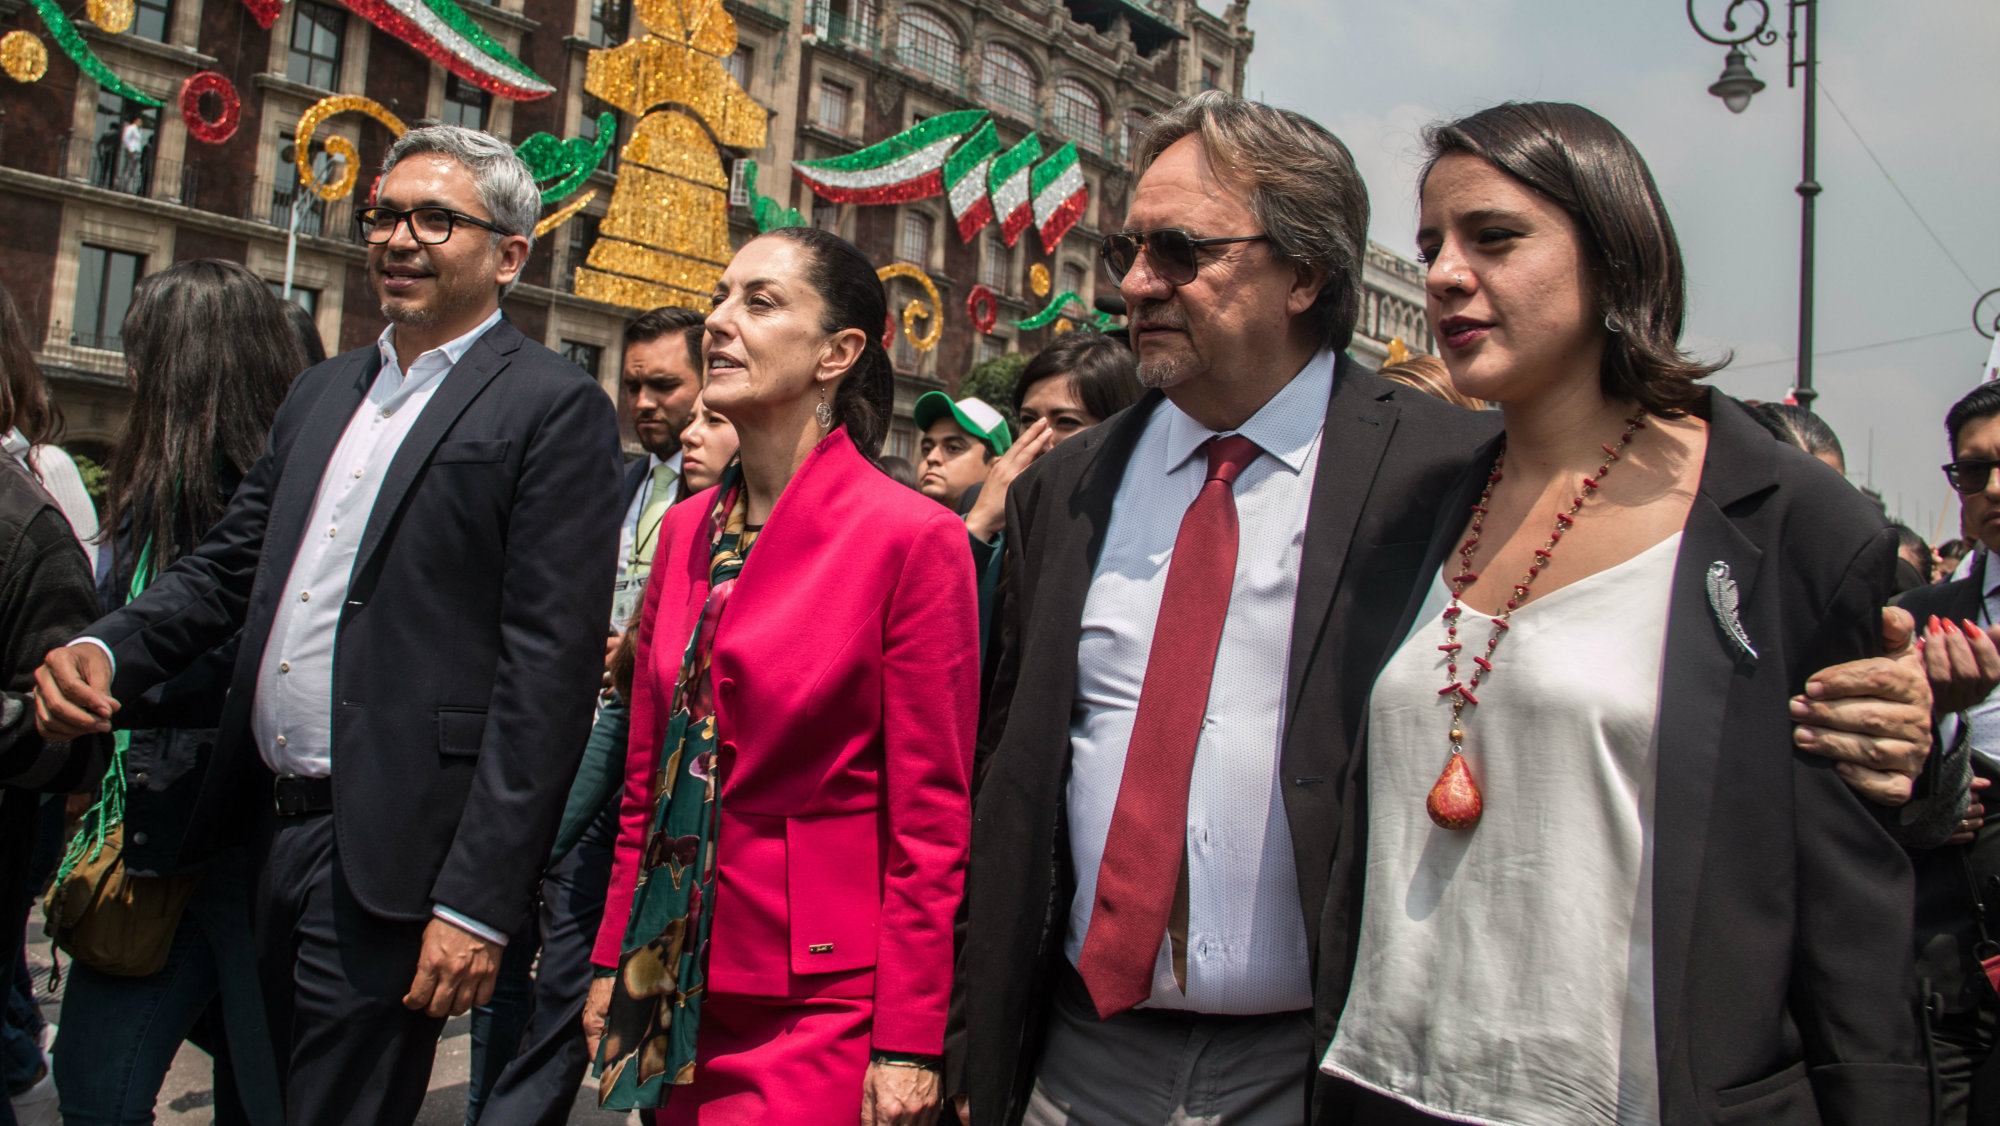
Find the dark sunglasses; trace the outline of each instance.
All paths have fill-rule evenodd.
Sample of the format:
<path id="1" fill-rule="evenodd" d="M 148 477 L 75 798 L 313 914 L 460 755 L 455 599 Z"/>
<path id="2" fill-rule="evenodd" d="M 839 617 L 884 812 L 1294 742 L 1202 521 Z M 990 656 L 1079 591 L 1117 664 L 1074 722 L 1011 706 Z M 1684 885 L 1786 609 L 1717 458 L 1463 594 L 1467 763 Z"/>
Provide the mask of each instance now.
<path id="1" fill-rule="evenodd" d="M 1268 234 L 1244 236 L 1195 239 L 1182 229 L 1164 228 L 1149 231 L 1114 233 L 1105 236 L 1100 248 L 1100 257 L 1113 281 L 1121 283 L 1143 252 L 1151 272 L 1169 284 L 1177 287 L 1193 282 L 1198 270 L 1197 250 L 1206 247 L 1268 240 Z"/>
<path id="2" fill-rule="evenodd" d="M 464 223 L 503 235 L 513 233 L 491 222 L 447 208 L 431 206 L 402 210 L 376 206 L 362 209 L 353 216 L 366 243 L 381 245 L 390 242 L 398 225 L 407 222 L 413 239 L 421 245 L 437 245 L 448 241 L 456 223 Z"/>
<path id="3" fill-rule="evenodd" d="M 1962 495 L 1974 495 L 1985 490 L 1991 473 L 1996 467 L 2000 467 L 2000 461 L 1985 459 L 1959 459 L 1941 466 L 1953 488 Z"/>

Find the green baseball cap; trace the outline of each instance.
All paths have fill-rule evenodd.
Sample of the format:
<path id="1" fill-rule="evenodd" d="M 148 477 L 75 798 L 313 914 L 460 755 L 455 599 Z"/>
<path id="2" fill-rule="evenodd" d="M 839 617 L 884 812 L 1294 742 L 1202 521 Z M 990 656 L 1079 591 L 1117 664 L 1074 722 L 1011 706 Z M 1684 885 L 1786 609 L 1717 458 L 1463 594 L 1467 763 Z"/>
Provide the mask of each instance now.
<path id="1" fill-rule="evenodd" d="M 979 398 L 971 397 L 954 402 L 943 391 L 932 391 L 924 394 L 916 401 L 913 414 L 917 429 L 921 432 L 945 417 L 951 417 L 969 434 L 985 443 L 995 456 L 1005 453 L 1011 446 L 1013 439 L 1012 430 L 1004 416 L 992 406 Z"/>

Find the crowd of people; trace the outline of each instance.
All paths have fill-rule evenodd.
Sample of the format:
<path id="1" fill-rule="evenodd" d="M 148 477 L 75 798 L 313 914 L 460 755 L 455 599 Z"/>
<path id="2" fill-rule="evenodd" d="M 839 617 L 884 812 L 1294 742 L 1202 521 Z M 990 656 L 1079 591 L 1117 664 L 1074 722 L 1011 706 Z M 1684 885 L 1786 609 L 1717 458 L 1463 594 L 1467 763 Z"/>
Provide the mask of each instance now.
<path id="1" fill-rule="evenodd" d="M 1125 338 L 1073 331 L 1030 359 L 1004 403 L 931 391 L 916 401 L 917 463 L 881 456 L 896 395 L 876 265 L 822 229 L 772 229 L 739 249 L 705 309 L 655 308 L 626 327 L 618 397 L 514 327 L 499 305 L 530 252 L 540 193 L 504 141 L 453 125 L 403 133 L 357 223 L 387 326 L 373 346 L 325 359 L 256 276 L 230 262 L 187 261 L 145 279 L 122 328 L 134 400 L 97 526 L 70 481 L 24 327 L 0 292 L 0 689 L 0 964 L 16 970 L 3 1057 L 14 1111 L 50 1106 L 71 1124 L 146 1123 L 184 1040 L 213 1056 L 218 1123 L 410 1123 L 424 1101 L 445 1020 L 473 1011 L 466 1124 L 563 1123 L 588 1070 L 604 1104 L 664 1123 L 1974 1123 L 2000 1120 L 2000 1083 L 1985 1073 L 2000 1023 L 1985 902 L 2000 886 L 1982 794 L 2000 770 L 2000 669 L 1986 559 L 2000 544 L 2000 390 L 1983 386 L 1952 410 L 1950 476 L 1976 549 L 1950 582 L 1839 474 L 1839 443 L 1809 411 L 1737 402 L 1703 382 L 1717 368 L 1680 349 L 1686 282 L 1673 228 L 1641 155 L 1609 121 L 1571 104 L 1504 104 L 1431 129 L 1418 203 L 1428 311 L 1441 351 L 1368 372 L 1350 357 L 1370 206 L 1347 148 L 1306 117 L 1210 90 L 1150 121 L 1128 210 L 1100 254 L 1129 311 Z M 42 1029 L 18 944 L 43 890 L 48 929 L 71 965 L 57 1025 Z M 644 454 L 624 460 L 620 412 Z"/>

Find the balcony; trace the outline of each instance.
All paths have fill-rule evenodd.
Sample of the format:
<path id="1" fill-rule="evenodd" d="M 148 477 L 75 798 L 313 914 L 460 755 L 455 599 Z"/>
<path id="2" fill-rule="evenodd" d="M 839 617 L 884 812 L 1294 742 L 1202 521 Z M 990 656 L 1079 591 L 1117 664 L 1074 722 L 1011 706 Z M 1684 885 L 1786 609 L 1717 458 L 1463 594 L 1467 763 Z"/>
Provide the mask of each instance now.
<path id="1" fill-rule="evenodd" d="M 173 203 L 187 203 L 194 199 L 200 164 L 156 159 L 156 148 L 149 145 L 136 154 L 122 148 L 114 131 L 90 143 L 66 133 L 59 141 L 58 167 L 64 177 L 123 194 Z"/>

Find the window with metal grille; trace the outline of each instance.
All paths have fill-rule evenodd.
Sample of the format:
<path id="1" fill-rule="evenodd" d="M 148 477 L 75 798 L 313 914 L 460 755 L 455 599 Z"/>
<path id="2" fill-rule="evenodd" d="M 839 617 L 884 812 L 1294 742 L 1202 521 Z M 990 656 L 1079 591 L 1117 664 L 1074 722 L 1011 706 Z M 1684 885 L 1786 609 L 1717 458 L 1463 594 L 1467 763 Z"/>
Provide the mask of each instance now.
<path id="1" fill-rule="evenodd" d="M 1008 294 L 1008 280 L 1010 273 L 1010 251 L 998 237 L 989 234 L 983 241 L 983 251 L 980 270 L 980 282 L 998 295 Z"/>
<path id="2" fill-rule="evenodd" d="M 1065 137 L 1092 151 L 1101 151 L 1103 128 L 1102 103 L 1093 91 L 1073 79 L 1064 78 L 1056 83 L 1051 113 L 1051 120 L 1056 130 Z"/>
<path id="3" fill-rule="evenodd" d="M 122 351 L 121 328 L 137 282 L 144 274 L 145 256 L 83 243 L 78 258 L 78 276 L 72 330 L 72 343 L 87 347 Z"/>
<path id="4" fill-rule="evenodd" d="M 594 143 L 598 138 L 598 118 L 611 107 L 590 94 L 582 96 L 578 129 L 578 138 Z M 618 153 L 615 137 L 615 119 L 614 115 L 614 137 L 597 168 L 608 171 L 614 168 Z"/>
<path id="5" fill-rule="evenodd" d="M 576 271 L 586 265 L 589 253 L 599 235 L 601 216 L 578 214 L 566 224 L 569 234 L 565 257 L 564 289 L 573 293 Z"/>
<path id="6" fill-rule="evenodd" d="M 1150 115 L 1143 110 L 1133 109 L 1127 111 L 1123 124 L 1121 157 L 1129 161 L 1135 154 L 1138 142 L 1150 120 Z"/>
<path id="7" fill-rule="evenodd" d="M 168 33 L 171 23 L 171 0 L 136 0 L 133 25 L 128 30 L 133 35 L 163 43 L 167 41 Z"/>
<path id="8" fill-rule="evenodd" d="M 442 111 L 439 119 L 447 124 L 452 124 L 478 130 L 485 128 L 492 97 L 490 93 L 455 74 L 447 74 Z"/>
<path id="9" fill-rule="evenodd" d="M 812 208 L 812 222 L 815 227 L 833 233 L 839 233 L 839 205 L 814 197 Z"/>
<path id="10" fill-rule="evenodd" d="M 1221 84 L 1221 66 L 1214 61 L 1205 59 L 1201 62 L 1200 73 L 1200 82 L 1201 90 L 1205 91 L 1219 88 Z"/>
<path id="11" fill-rule="evenodd" d="M 730 206 L 748 206 L 752 203 L 748 185 L 748 174 L 749 162 L 747 158 L 734 158 L 729 160 L 730 170 L 730 177 L 727 200 Z"/>
<path id="12" fill-rule="evenodd" d="M 144 197 L 150 189 L 160 124 L 159 110 L 125 98 L 113 92 L 99 89 L 94 116 L 91 182 L 100 187 Z"/>
<path id="13" fill-rule="evenodd" d="M 729 57 L 723 60 L 724 68 L 741 88 L 748 91 L 754 62 L 754 50 L 746 46 L 739 46 Z"/>
<path id="14" fill-rule="evenodd" d="M 1061 267 L 1058 294 L 1065 292 L 1074 293 L 1081 299 L 1087 301 L 1085 269 L 1075 263 L 1066 263 Z"/>
<path id="15" fill-rule="evenodd" d="M 1007 351 L 1007 340 L 1003 337 L 981 334 L 977 339 L 975 350 L 975 362 L 982 362 L 1003 357 Z"/>
<path id="16" fill-rule="evenodd" d="M 339 81 L 347 13 L 342 9 L 312 0 L 301 0 L 295 5 L 286 72 L 286 77 L 292 81 L 326 90 L 334 89 Z"/>
<path id="17" fill-rule="evenodd" d="M 927 76 L 942 85 L 955 87 L 961 80 L 962 49 L 957 33 L 944 19 L 928 9 L 920 7 L 905 7 L 898 21 L 897 54 L 902 66 Z"/>
<path id="18" fill-rule="evenodd" d="M 615 45 L 624 41 L 628 22 L 629 5 L 623 0 L 592 0 L 589 19 L 588 34 L 591 43 L 600 46 Z"/>
<path id="19" fill-rule="evenodd" d="M 590 374 L 593 379 L 598 378 L 603 351 L 603 347 L 599 345 L 563 339 L 561 353 L 564 358 Z"/>
<path id="20" fill-rule="evenodd" d="M 1035 77 L 1030 64 L 1019 52 L 1000 44 L 989 44 L 982 54 L 981 93 L 988 105 L 1004 113 L 1031 122 L 1035 119 L 1036 107 Z"/>
<path id="21" fill-rule="evenodd" d="M 818 112 L 818 123 L 822 129 L 835 134 L 844 135 L 847 129 L 849 107 L 852 94 L 851 88 L 844 84 L 828 79 L 822 79 L 819 85 Z"/>
<path id="22" fill-rule="evenodd" d="M 923 267 L 928 267 L 931 243 L 931 222 L 928 216 L 914 211 L 907 211 L 903 216 L 897 253 L 899 260 Z"/>

